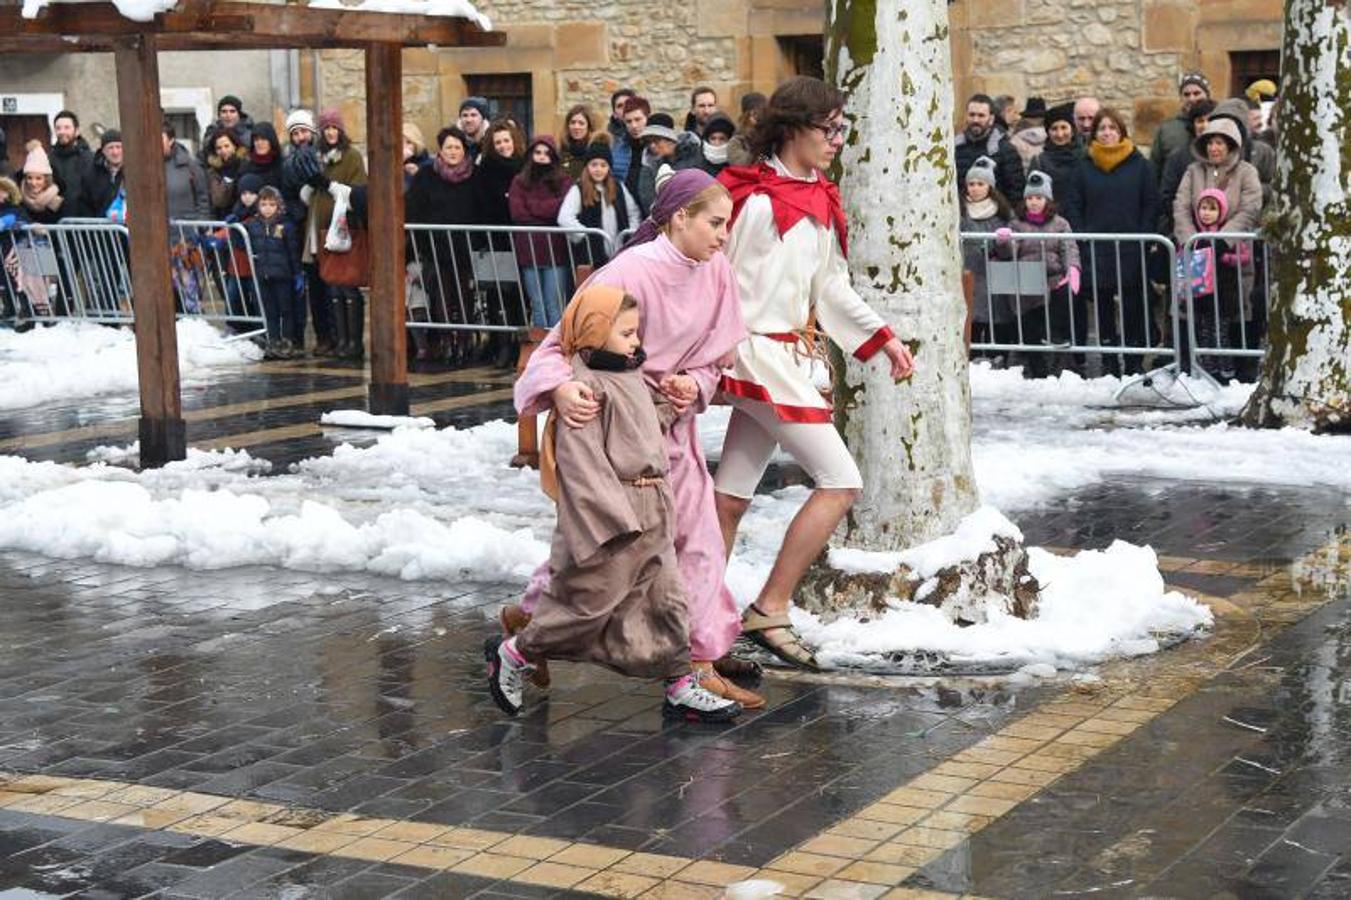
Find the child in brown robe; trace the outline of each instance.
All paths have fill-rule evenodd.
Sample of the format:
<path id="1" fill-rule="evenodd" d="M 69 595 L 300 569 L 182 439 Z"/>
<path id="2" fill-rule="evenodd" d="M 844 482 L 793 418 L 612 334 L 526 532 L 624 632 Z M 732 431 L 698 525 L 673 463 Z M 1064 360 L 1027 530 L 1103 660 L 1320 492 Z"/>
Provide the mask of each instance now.
<path id="1" fill-rule="evenodd" d="M 701 687 L 689 659 L 687 609 L 674 552 L 674 504 L 667 480 L 667 455 L 662 432 L 676 415 L 670 403 L 648 386 L 640 369 L 644 357 L 638 335 L 640 320 L 637 300 L 617 288 L 597 285 L 580 291 L 564 312 L 560 325 L 562 349 L 571 357 L 576 380 L 586 383 L 603 406 L 600 416 L 581 428 L 558 426 L 551 415 L 541 447 L 541 485 L 557 501 L 557 523 L 551 549 L 552 581 L 529 624 L 513 638 L 489 637 L 485 643 L 490 693 L 503 711 L 516 716 L 523 703 L 523 680 L 539 661 L 550 658 L 598 663 L 628 676 L 666 678 L 665 716 L 700 721 L 730 721 L 742 707 Z"/>

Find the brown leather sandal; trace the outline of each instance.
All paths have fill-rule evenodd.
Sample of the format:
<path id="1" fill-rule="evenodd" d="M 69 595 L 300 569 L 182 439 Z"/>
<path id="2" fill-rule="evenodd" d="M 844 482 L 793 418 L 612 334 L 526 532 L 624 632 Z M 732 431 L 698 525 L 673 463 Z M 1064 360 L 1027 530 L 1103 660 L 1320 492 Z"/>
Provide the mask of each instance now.
<path id="1" fill-rule="evenodd" d="M 503 631 L 508 637 L 514 636 L 521 631 L 530 623 L 532 616 L 524 611 L 518 604 L 506 604 L 499 613 L 499 621 Z M 538 688 L 545 689 L 549 687 L 551 682 L 547 661 L 541 658 L 529 676 L 531 682 Z"/>
<path id="2" fill-rule="evenodd" d="M 786 613 L 775 615 L 766 615 L 753 603 L 742 616 L 742 636 L 792 666 L 814 672 L 822 671 L 822 667 L 811 651 L 807 649 Z"/>
<path id="3" fill-rule="evenodd" d="M 692 667 L 698 678 L 701 686 L 716 695 L 735 702 L 745 710 L 759 709 L 765 707 L 765 698 L 759 694 L 741 687 L 717 674 L 712 661 L 692 661 Z"/>

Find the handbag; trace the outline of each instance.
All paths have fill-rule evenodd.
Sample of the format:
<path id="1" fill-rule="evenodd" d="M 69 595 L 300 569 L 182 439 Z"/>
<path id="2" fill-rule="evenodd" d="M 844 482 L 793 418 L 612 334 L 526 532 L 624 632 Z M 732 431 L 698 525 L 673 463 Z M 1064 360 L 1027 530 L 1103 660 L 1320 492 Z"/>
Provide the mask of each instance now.
<path id="1" fill-rule="evenodd" d="M 328 285 L 343 287 L 363 287 L 369 285 L 371 265 L 369 237 L 366 229 L 354 229 L 350 231 L 351 248 L 344 252 L 334 252 L 322 247 L 319 253 L 319 273 L 321 281 Z"/>

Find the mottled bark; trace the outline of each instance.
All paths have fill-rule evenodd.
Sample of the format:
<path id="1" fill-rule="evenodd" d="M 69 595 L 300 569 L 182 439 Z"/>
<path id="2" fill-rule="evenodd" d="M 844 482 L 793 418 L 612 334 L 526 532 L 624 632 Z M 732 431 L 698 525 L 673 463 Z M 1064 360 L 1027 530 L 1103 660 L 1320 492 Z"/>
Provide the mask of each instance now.
<path id="1" fill-rule="evenodd" d="M 915 375 L 901 384 L 893 383 L 884 365 L 851 361 L 837 367 L 837 421 L 859 463 L 864 477 L 864 493 L 848 519 L 847 544 L 871 550 L 893 550 L 913 546 L 949 532 L 978 504 L 970 453 L 970 395 L 963 331 L 966 309 L 962 293 L 957 201 L 954 185 L 952 76 L 946 0 L 834 0 L 831 5 L 826 60 L 828 74 L 849 96 L 847 115 L 853 126 L 841 159 L 840 183 L 849 220 L 851 273 L 858 292 L 891 323 L 916 356 Z"/>
<path id="2" fill-rule="evenodd" d="M 1241 417 L 1252 426 L 1292 426 L 1318 431 L 1351 431 L 1351 206 L 1347 200 L 1351 182 L 1351 12 L 1341 0 L 1286 0 L 1275 212 L 1266 225 L 1273 261 L 1269 343 L 1258 388 Z"/>

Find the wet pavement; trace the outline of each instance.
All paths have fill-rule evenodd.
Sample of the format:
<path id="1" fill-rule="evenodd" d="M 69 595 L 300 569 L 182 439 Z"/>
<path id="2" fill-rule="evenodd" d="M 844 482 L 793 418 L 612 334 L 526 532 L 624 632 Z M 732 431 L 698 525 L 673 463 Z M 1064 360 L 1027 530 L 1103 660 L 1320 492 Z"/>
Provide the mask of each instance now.
<path id="1" fill-rule="evenodd" d="M 137 569 L 0 552 L 0 896 L 367 897 L 721 896 L 724 884 L 752 876 L 778 879 L 788 895 L 867 898 L 962 894 L 991 897 L 1338 897 L 1351 895 L 1351 716 L 1345 711 L 1351 640 L 1347 498 L 1319 490 L 1117 479 L 1016 517 L 1029 542 L 1070 550 L 1103 547 L 1116 537 L 1156 547 L 1169 584 L 1208 597 L 1219 619 L 1213 636 L 1160 654 L 1099 667 L 1100 681 L 771 676 L 762 685 L 770 704 L 728 729 L 661 722 L 658 687 L 575 665 L 555 666 L 553 687 L 516 720 L 504 721 L 482 686 L 480 644 L 515 587 L 261 569 Z M 319 410 L 362 404 L 361 373 L 332 374 L 314 365 L 269 367 L 265 377 L 204 387 L 187 405 L 201 416 L 193 440 L 222 441 L 248 434 L 250 452 L 283 465 L 334 446 L 316 424 Z M 94 444 L 126 443 L 135 432 L 134 407 L 112 399 L 93 409 L 6 415 L 0 434 L 35 457 L 78 462 Z M 413 403 L 460 403 L 430 412 L 442 425 L 502 416 L 500 372 L 431 373 Z"/>

